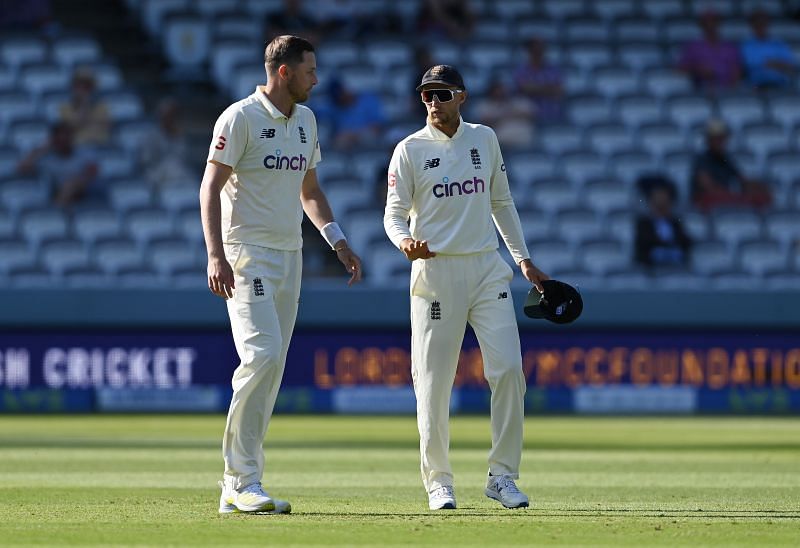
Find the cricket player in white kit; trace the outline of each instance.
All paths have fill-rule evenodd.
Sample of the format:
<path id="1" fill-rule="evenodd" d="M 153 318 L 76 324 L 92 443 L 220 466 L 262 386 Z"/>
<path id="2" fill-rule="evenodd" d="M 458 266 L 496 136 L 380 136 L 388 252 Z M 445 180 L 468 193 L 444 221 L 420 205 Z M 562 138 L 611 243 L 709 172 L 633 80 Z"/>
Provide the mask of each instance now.
<path id="1" fill-rule="evenodd" d="M 467 321 L 476 333 L 484 361 L 484 373 L 491 389 L 492 448 L 489 454 L 489 474 L 485 494 L 509 508 L 529 506 L 528 497 L 517 488 L 522 447 L 525 381 L 522 371 L 521 348 L 509 285 L 514 273 L 497 252 L 496 224 L 506 245 L 525 278 L 542 290 L 541 282 L 549 278 L 531 262 L 511 193 L 497 137 L 491 127 L 463 122 L 459 109 L 468 96 L 460 73 L 449 65 L 436 65 L 426 72 L 418 89 L 427 110 L 427 126 L 398 143 L 390 163 L 384 224 L 388 237 L 412 262 L 411 278 L 412 376 L 416 397 L 421 456 L 421 470 L 431 509 L 451 509 L 457 507 L 449 458 L 449 402 Z"/>
<path id="2" fill-rule="evenodd" d="M 266 86 L 258 86 L 252 95 L 229 106 L 217 120 L 200 192 L 201 211 L 208 256 L 208 282 L 210 291 L 226 300 L 235 345 L 241 361 L 232 378 L 233 393 L 223 439 L 224 473 L 219 513 L 254 512 L 289 513 L 290 503 L 272 498 L 261 486 L 265 463 L 262 445 L 281 381 L 297 312 L 301 274 L 301 225 L 303 210 L 323 235 L 351 276 L 349 285 L 362 279 L 360 258 L 349 248 L 316 177 L 316 163 L 321 160 L 314 112 L 298 103 L 306 100 L 317 81 L 314 48 L 307 40 L 293 36 L 278 36 L 265 49 Z"/>

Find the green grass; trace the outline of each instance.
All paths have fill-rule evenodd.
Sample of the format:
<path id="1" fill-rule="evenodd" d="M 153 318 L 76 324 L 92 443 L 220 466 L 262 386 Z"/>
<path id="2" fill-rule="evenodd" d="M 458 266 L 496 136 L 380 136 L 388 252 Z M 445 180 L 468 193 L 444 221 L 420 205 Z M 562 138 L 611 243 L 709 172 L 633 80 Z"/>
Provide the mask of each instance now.
<path id="1" fill-rule="evenodd" d="M 457 511 L 429 512 L 419 478 L 417 439 L 414 417 L 274 417 L 265 445 L 267 460 L 266 486 L 276 496 L 292 500 L 293 515 L 217 515 L 217 481 L 221 474 L 220 437 L 224 422 L 223 416 L 94 416 L 66 417 L 0 416 L 0 545 L 352 545 L 512 546 L 517 544 L 596 545 L 800 545 L 800 418 L 528 418 L 520 486 L 532 497 L 532 508 L 509 511 L 483 496 L 489 435 L 488 417 L 453 417 L 451 450 L 459 507 Z"/>

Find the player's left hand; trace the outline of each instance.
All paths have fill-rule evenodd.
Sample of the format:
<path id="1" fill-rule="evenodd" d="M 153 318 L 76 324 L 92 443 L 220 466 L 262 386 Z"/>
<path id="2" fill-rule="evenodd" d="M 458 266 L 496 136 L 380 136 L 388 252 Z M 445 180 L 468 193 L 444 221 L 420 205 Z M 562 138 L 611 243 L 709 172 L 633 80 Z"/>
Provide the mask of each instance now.
<path id="1" fill-rule="evenodd" d="M 360 259 L 352 250 L 349 246 L 346 246 L 336 251 L 338 258 L 346 268 L 347 272 L 351 274 L 351 277 L 348 281 L 348 287 L 360 281 L 362 277 L 362 268 Z"/>
<path id="2" fill-rule="evenodd" d="M 534 284 L 539 292 L 543 293 L 543 287 L 541 282 L 551 279 L 544 273 L 535 266 L 530 259 L 525 259 L 519 263 L 523 276 L 529 281 Z"/>

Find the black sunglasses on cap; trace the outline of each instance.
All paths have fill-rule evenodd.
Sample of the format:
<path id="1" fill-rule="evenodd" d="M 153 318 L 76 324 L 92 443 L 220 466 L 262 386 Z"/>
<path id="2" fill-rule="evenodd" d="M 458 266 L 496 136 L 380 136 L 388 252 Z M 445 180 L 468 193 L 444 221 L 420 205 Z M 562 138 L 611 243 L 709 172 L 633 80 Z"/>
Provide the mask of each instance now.
<path id="1" fill-rule="evenodd" d="M 423 103 L 432 103 L 435 97 L 440 103 L 451 102 L 454 98 L 456 93 L 463 93 L 463 90 L 443 89 L 430 89 L 421 91 L 422 99 Z"/>

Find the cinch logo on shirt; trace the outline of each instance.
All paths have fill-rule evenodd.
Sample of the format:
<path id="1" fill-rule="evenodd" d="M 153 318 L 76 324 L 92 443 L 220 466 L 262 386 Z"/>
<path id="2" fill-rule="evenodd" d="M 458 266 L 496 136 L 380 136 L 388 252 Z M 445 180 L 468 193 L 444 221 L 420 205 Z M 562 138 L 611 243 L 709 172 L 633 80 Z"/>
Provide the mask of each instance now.
<path id="1" fill-rule="evenodd" d="M 477 193 L 485 193 L 485 182 L 477 177 L 461 182 L 456 181 L 450 182 L 448 177 L 443 177 L 442 182 L 433 186 L 432 192 L 436 198 L 449 197 L 457 195 Z"/>
<path id="2" fill-rule="evenodd" d="M 265 168 L 270 169 L 280 169 L 296 171 L 303 171 L 307 169 L 307 159 L 302 155 L 290 157 L 286 156 L 281 156 L 281 150 L 276 150 L 274 155 L 269 155 L 265 157 L 263 163 Z"/>

